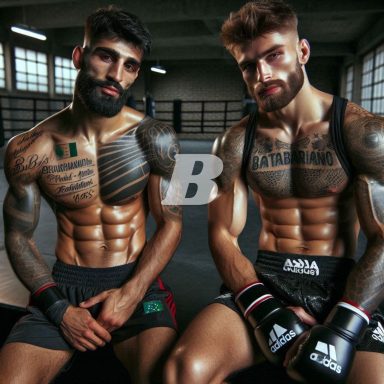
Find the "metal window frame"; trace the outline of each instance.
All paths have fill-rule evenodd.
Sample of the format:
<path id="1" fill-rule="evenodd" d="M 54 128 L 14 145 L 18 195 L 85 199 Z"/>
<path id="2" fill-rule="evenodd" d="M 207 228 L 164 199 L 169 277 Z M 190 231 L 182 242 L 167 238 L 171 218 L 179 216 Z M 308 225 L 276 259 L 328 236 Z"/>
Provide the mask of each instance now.
<path id="1" fill-rule="evenodd" d="M 63 59 L 71 61 L 69 58 L 57 55 L 54 55 L 53 62 L 53 66 L 54 66 L 53 70 L 54 76 L 54 91 L 56 95 L 70 95 L 72 94 L 74 90 L 74 86 L 75 82 L 73 81 L 70 88 L 70 93 L 58 92 L 57 80 L 59 79 L 63 81 L 67 80 L 65 81 L 72 80 L 72 78 L 67 78 L 63 76 L 56 76 L 56 68 L 58 67 L 62 69 L 67 68 L 65 69 L 76 70 L 70 65 L 68 66 L 61 64 L 62 65 L 56 64 L 56 58 L 59 58 L 63 60 Z M 65 86 L 61 86 L 60 88 L 64 90 Z"/>
<path id="2" fill-rule="evenodd" d="M 49 94 L 49 64 L 48 60 L 49 58 L 47 53 L 19 46 L 14 46 L 13 49 L 14 71 L 14 83 L 16 91 L 26 92 L 30 92 L 44 94 Z M 28 69 L 24 72 L 20 71 L 16 69 L 16 59 L 24 60 L 26 64 L 30 62 L 37 64 L 35 65 L 42 64 L 46 65 L 47 69 L 47 73 L 48 74 L 44 75 L 39 74 L 37 70 L 36 73 L 28 72 Z M 27 75 L 26 81 L 24 82 L 27 86 L 27 89 L 20 89 L 17 84 L 21 82 L 17 80 L 17 73 L 21 73 Z M 20 49 L 25 51 L 25 59 L 16 57 L 16 49 Z M 33 60 L 27 56 L 27 51 L 32 51 L 36 53 L 36 59 Z M 37 76 L 36 82 L 28 81 L 28 75 L 33 75 Z M 38 54 L 41 54 L 45 56 L 46 60 L 47 61 L 43 62 L 38 59 Z M 38 81 L 39 77 L 46 77 L 46 85 Z M 33 90 L 28 87 L 32 83 L 37 89 Z M 38 88 L 42 86 L 47 88 L 44 92 Z"/>
<path id="3" fill-rule="evenodd" d="M 384 76 L 376 81 L 375 76 L 377 71 L 384 66 L 384 59 L 381 64 L 378 64 L 378 60 L 379 54 L 384 55 L 384 43 L 381 43 L 363 57 L 363 63 L 367 57 L 372 55 L 372 69 L 364 72 L 362 68 L 361 87 L 361 102 L 364 108 L 365 108 L 371 112 L 382 115 L 384 115 Z M 382 101 L 383 109 L 378 111 L 373 108 L 375 101 Z M 374 96 L 375 89 L 379 84 L 383 84 L 381 94 Z M 369 83 L 363 85 L 363 80 L 365 75 L 369 74 L 371 72 L 371 79 Z M 364 89 L 371 87 L 369 96 L 363 96 Z M 369 107 L 366 106 L 368 101 Z M 384 74 L 384 68 L 383 71 L 383 76 Z"/>

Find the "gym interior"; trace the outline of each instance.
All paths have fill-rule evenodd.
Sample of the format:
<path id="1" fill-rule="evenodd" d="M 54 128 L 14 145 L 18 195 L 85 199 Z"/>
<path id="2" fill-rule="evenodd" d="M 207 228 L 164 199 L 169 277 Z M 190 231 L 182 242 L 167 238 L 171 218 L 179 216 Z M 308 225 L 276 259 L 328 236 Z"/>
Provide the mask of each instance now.
<path id="1" fill-rule="evenodd" d="M 254 103 L 248 96 L 239 70 L 234 60 L 222 46 L 219 37 L 220 27 L 231 11 L 239 9 L 245 2 L 240 0 L 164 0 L 128 1 L 116 0 L 112 3 L 136 14 L 147 26 L 153 37 L 153 48 L 141 67 L 139 77 L 131 88 L 129 102 L 132 107 L 173 126 L 180 141 L 182 153 L 210 153 L 214 139 L 252 110 Z M 0 0 L 0 201 L 2 205 L 7 189 L 3 168 L 3 156 L 8 140 L 15 135 L 28 129 L 70 103 L 77 71 L 73 67 L 71 56 L 74 46 L 82 44 L 84 19 L 97 8 L 109 5 L 109 1 L 77 0 Z M 311 84 L 323 91 L 344 97 L 379 115 L 384 115 L 384 3 L 380 0 L 318 1 L 290 0 L 298 15 L 300 37 L 308 39 L 311 49 L 311 56 L 306 68 Z M 207 237 L 207 205 L 184 206 L 183 231 L 182 240 L 173 258 L 163 273 L 163 278 L 174 290 L 179 325 L 181 332 L 196 314 L 218 294 L 221 281 L 210 254 Z M 56 378 L 55 383 L 129 383 L 127 374 L 108 348 L 103 350 L 78 355 L 69 369 Z M 0 210 L 0 346 L 16 320 L 24 313 L 30 294 L 18 280 L 11 267 L 5 251 L 2 212 Z M 35 239 L 48 265 L 53 266 L 56 231 L 55 218 L 47 204 L 43 203 Z M 240 238 L 241 249 L 252 260 L 256 257 L 259 217 L 255 204 L 249 199 L 247 224 Z M 287 383 L 288 379 L 273 368 L 267 365 L 234 375 L 232 383 L 251 383 L 255 373 L 260 382 Z M 17 33 L 16 26 L 43 35 L 43 40 Z M 358 257 L 364 251 L 365 239 L 361 234 L 358 249 Z M 153 220 L 149 218 L 147 231 L 150 236 L 154 228 Z M 224 329 L 226 324 L 217 324 Z"/>

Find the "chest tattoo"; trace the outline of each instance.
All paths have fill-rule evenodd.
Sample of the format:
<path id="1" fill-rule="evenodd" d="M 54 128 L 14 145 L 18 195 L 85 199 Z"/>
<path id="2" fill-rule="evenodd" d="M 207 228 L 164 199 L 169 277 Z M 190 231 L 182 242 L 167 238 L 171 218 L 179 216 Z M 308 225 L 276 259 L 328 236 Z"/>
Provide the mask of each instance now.
<path id="1" fill-rule="evenodd" d="M 287 143 L 275 138 L 265 137 L 256 139 L 248 169 L 248 183 L 254 188 L 270 196 L 279 198 L 297 196 L 316 197 L 339 192 L 347 182 L 347 177 L 338 159 L 329 134 L 315 134 L 304 137 L 292 143 Z"/>
<path id="2" fill-rule="evenodd" d="M 136 133 L 136 128 L 124 136 L 113 142 L 100 147 L 98 153 L 98 166 L 101 196 L 104 201 L 111 204 L 124 202 L 145 188 L 149 176 L 150 168 L 146 156 L 138 140 Z"/>

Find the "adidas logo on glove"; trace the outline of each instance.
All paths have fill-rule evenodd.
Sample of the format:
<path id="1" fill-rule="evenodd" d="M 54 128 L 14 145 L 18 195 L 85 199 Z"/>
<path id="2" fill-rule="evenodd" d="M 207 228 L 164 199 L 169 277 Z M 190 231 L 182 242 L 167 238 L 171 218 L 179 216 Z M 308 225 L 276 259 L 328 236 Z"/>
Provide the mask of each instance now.
<path id="1" fill-rule="evenodd" d="M 336 372 L 340 375 L 342 367 L 337 363 L 336 350 L 334 345 L 323 343 L 325 342 L 318 341 L 315 348 L 315 352 L 311 352 L 310 359 Z M 316 352 L 321 352 L 319 353 Z"/>
<path id="2" fill-rule="evenodd" d="M 291 259 L 286 259 L 285 264 L 284 262 L 283 270 L 289 272 L 300 274 L 305 274 L 314 276 L 318 276 L 319 274 L 319 269 L 317 264 L 315 260 L 310 263 L 307 259 L 299 259 L 295 260 L 294 258 L 291 262 Z"/>
<path id="3" fill-rule="evenodd" d="M 296 333 L 292 330 L 289 331 L 286 329 L 277 324 L 274 324 L 269 334 L 269 346 L 272 353 L 274 353 L 280 349 L 284 345 L 295 337 L 296 337 Z"/>
<path id="4" fill-rule="evenodd" d="M 383 326 L 379 321 L 378 326 L 373 332 L 372 337 L 372 338 L 376 340 L 384 343 L 384 328 Z"/>

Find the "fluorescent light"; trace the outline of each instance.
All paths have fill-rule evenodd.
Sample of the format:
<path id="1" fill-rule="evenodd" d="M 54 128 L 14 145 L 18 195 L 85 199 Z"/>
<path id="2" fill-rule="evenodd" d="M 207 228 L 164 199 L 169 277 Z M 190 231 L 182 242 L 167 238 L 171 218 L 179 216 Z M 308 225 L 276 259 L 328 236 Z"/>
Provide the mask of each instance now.
<path id="1" fill-rule="evenodd" d="M 14 26 L 12 26 L 11 29 L 13 32 L 28 36 L 33 38 L 45 41 L 47 39 L 45 35 L 41 33 L 32 31 L 32 30 L 20 27 Z"/>
<path id="2" fill-rule="evenodd" d="M 151 67 L 151 71 L 162 74 L 166 74 L 166 70 L 162 67 L 160 65 L 156 65 Z"/>

